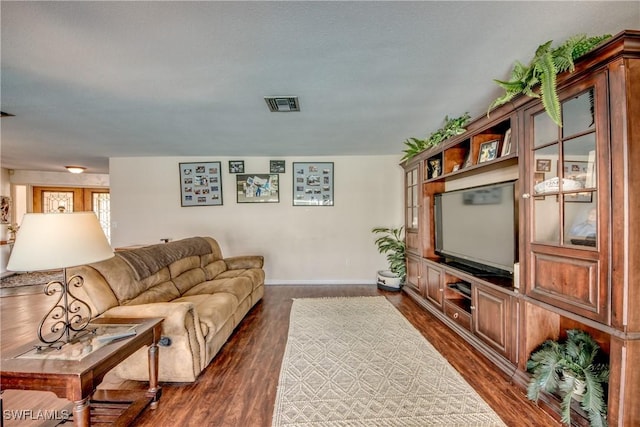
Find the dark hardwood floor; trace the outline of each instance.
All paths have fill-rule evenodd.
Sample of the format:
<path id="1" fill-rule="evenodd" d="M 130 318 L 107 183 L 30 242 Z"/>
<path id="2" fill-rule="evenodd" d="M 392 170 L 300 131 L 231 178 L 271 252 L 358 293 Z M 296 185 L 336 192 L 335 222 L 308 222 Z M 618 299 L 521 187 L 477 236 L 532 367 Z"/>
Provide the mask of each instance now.
<path id="1" fill-rule="evenodd" d="M 374 295 L 383 295 L 401 311 L 409 320 L 449 361 L 501 417 L 508 426 L 560 426 L 560 424 L 527 399 L 523 391 L 513 384 L 500 372 L 496 371 L 486 359 L 439 321 L 415 303 L 403 293 L 379 291 L 374 285 L 333 285 L 329 286 L 267 286 L 264 299 L 253 308 L 212 362 L 194 384 L 163 384 L 163 393 L 158 409 L 147 409 L 135 422 L 136 426 L 163 426 L 167 425 L 202 426 L 270 426 L 280 367 L 286 343 L 290 309 L 293 298 Z M 44 295 L 11 295 L 0 299 L 0 341 L 3 353 L 35 338 L 36 327 L 51 303 Z M 3 395 L 3 410 L 22 409 L 58 409 L 69 403 L 48 393 L 7 390 Z M 145 388 L 143 383 L 124 382 L 117 385 L 123 387 Z M 18 423 L 5 419 L 5 426 L 30 426 L 38 423 Z"/>

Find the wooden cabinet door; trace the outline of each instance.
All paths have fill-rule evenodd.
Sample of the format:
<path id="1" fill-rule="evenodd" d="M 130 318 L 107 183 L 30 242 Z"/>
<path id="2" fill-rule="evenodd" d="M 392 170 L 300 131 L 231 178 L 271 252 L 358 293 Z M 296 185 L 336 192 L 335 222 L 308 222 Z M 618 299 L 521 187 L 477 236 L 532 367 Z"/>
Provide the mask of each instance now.
<path id="1" fill-rule="evenodd" d="M 420 271 L 421 267 L 420 265 L 421 261 L 418 257 L 408 254 L 406 261 L 407 265 L 406 266 L 407 272 L 405 280 L 405 285 L 413 288 L 420 291 Z"/>
<path id="2" fill-rule="evenodd" d="M 610 221 L 610 164 L 607 74 L 603 71 L 575 83 L 559 92 L 563 119 L 563 128 L 552 122 L 539 103 L 524 111 L 526 133 L 521 174 L 525 180 L 525 252 L 528 257 L 525 275 L 525 293 L 533 298 L 605 324 L 609 324 L 608 256 Z"/>
<path id="3" fill-rule="evenodd" d="M 516 322 L 513 317 L 514 313 L 512 298 L 511 296 L 486 286 L 474 282 L 472 294 L 472 323 L 473 333 L 479 338 L 499 353 L 515 363 L 515 356 L 512 351 L 513 345 L 512 332 L 516 326 Z"/>
<path id="4" fill-rule="evenodd" d="M 425 293 L 424 295 L 427 300 L 440 309 L 444 308 L 443 307 L 444 286 L 443 279 L 443 270 L 425 263 L 423 266 L 423 272 L 425 287 Z"/>

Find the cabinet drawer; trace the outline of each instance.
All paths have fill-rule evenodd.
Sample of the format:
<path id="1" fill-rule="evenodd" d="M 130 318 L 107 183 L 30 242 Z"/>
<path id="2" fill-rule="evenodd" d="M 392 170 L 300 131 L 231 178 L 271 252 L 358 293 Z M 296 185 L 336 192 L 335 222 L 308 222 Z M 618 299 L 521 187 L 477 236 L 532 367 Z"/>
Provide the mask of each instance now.
<path id="1" fill-rule="evenodd" d="M 458 306 L 454 303 L 448 300 L 444 305 L 444 310 L 446 315 L 453 320 L 458 324 L 467 330 L 471 331 L 471 315 Z"/>

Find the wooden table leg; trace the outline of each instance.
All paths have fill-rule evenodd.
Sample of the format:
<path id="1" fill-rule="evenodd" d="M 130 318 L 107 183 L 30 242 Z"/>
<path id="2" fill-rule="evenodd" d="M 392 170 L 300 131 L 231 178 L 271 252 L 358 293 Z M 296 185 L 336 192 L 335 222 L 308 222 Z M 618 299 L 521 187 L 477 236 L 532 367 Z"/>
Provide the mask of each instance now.
<path id="1" fill-rule="evenodd" d="M 90 418 L 90 396 L 83 399 L 74 402 L 73 411 L 74 426 L 78 427 L 89 427 L 91 423 Z"/>
<path id="2" fill-rule="evenodd" d="M 149 388 L 147 394 L 151 396 L 152 400 L 150 405 L 151 409 L 157 408 L 161 392 L 158 382 L 159 358 L 158 344 L 154 343 L 149 346 L 148 353 L 149 377 Z"/>

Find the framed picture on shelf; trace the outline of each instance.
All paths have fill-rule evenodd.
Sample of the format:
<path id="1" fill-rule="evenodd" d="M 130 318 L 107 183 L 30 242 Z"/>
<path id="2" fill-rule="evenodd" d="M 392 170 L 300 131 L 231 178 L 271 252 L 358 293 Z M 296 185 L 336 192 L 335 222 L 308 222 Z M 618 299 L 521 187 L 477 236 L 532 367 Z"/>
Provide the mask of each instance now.
<path id="1" fill-rule="evenodd" d="M 286 162 L 283 160 L 270 160 L 270 173 L 285 173 L 285 166 Z"/>
<path id="2" fill-rule="evenodd" d="M 493 160 L 497 158 L 498 153 L 498 149 L 500 141 L 498 140 L 491 140 L 493 141 L 488 141 L 480 144 L 480 147 L 478 157 L 478 164 Z"/>
<path id="3" fill-rule="evenodd" d="M 435 158 L 428 161 L 429 165 L 429 172 L 428 177 L 431 178 L 436 178 L 441 175 L 442 169 L 441 165 L 441 161 L 439 158 Z"/>
<path id="4" fill-rule="evenodd" d="M 536 172 L 550 172 L 551 170 L 551 159 L 536 159 Z"/>
<path id="5" fill-rule="evenodd" d="M 334 162 L 293 162 L 293 206 L 334 206 Z"/>
<path id="6" fill-rule="evenodd" d="M 279 174 L 236 174 L 237 203 L 279 203 Z"/>
<path id="7" fill-rule="evenodd" d="M 510 154 L 511 152 L 511 128 L 509 128 L 505 133 L 504 138 L 502 144 L 501 157 L 503 157 Z"/>
<path id="8" fill-rule="evenodd" d="M 586 192 L 582 192 L 565 194 L 564 199 L 566 202 L 579 203 L 591 203 L 592 201 L 592 192 L 588 191 Z"/>
<path id="9" fill-rule="evenodd" d="M 240 160 L 233 160 L 229 161 L 229 173 L 234 174 L 240 173 L 244 173 L 244 161 Z"/>
<path id="10" fill-rule="evenodd" d="M 221 162 L 198 162 L 196 163 L 179 163 L 181 198 L 181 206 L 185 207 L 196 206 L 214 206 L 223 204 L 222 193 L 221 170 Z"/>

